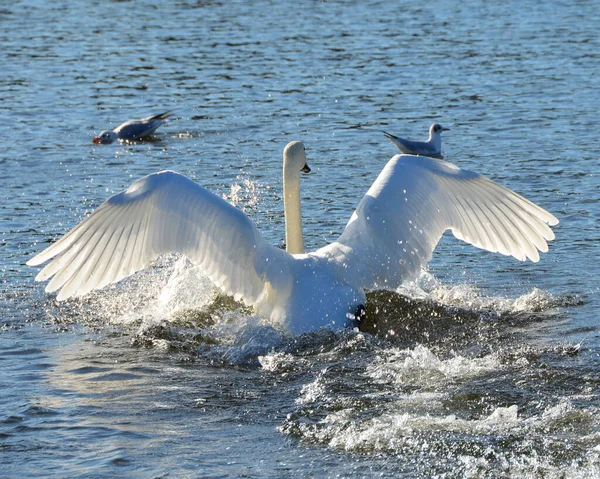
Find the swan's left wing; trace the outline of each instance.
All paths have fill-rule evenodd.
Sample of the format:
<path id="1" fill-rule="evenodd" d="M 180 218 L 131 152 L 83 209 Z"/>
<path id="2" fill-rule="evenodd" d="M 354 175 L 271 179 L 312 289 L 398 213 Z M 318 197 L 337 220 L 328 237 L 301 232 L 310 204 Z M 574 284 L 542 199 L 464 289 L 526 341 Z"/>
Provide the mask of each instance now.
<path id="1" fill-rule="evenodd" d="M 461 169 L 446 161 L 420 156 L 396 155 L 387 164 L 358 206 L 339 239 L 315 253 L 331 258 L 343 271 L 344 278 L 363 288 L 396 288 L 403 282 L 414 278 L 431 258 L 434 249 L 445 230 L 450 229 L 456 237 L 485 250 L 513 256 L 522 261 L 528 258 L 535 262 L 539 260 L 539 251 L 548 251 L 547 241 L 555 237 L 549 226 L 559 223 L 553 215 L 514 192 L 476 173 Z"/>
<path id="2" fill-rule="evenodd" d="M 118 281 L 150 265 L 159 255 L 174 252 L 185 255 L 196 264 L 200 265 L 211 280 L 225 292 L 250 305 L 255 304 L 266 291 L 266 285 L 280 277 L 285 278 L 288 254 L 268 243 L 244 213 L 189 179 L 172 171 L 162 171 L 137 180 L 126 190 L 110 198 L 93 213 L 58 241 L 28 261 L 27 265 L 38 265 L 51 260 L 37 275 L 36 280 L 41 281 L 52 278 L 46 288 L 49 292 L 59 290 L 57 300 L 83 295 L 90 291 Z"/>

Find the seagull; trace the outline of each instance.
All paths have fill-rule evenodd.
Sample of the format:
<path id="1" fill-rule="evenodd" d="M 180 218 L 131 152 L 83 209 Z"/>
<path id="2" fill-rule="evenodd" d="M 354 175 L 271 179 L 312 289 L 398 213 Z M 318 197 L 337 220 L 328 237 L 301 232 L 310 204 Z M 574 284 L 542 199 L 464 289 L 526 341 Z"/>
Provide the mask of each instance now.
<path id="1" fill-rule="evenodd" d="M 394 136 L 384 131 L 384 135 L 394 143 L 402 153 L 410 155 L 416 155 L 442 159 L 441 150 L 442 139 L 441 138 L 441 132 L 450 130 L 449 128 L 445 128 L 436 123 L 430 126 L 428 140 L 424 142 L 410 140 Z"/>
<path id="2" fill-rule="evenodd" d="M 148 136 L 155 132 L 156 129 L 165 123 L 166 119 L 172 114 L 169 110 L 167 112 L 146 118 L 129 120 L 112 130 L 104 130 L 96 137 L 92 141 L 97 144 L 110 144 L 117 140 L 124 141 L 134 141 Z"/>
<path id="3" fill-rule="evenodd" d="M 57 301 L 80 296 L 119 281 L 151 265 L 158 256 L 170 253 L 182 254 L 199 266 L 221 291 L 254 308 L 256 314 L 293 335 L 324 328 L 335 329 L 354 325 L 364 315 L 367 290 L 396 289 L 404 283 L 415 279 L 429 260 L 444 231 L 450 229 L 456 237 L 477 247 L 521 260 L 539 261 L 539 251 L 548 251 L 547 241 L 555 238 L 550 226 L 559 223 L 553 215 L 525 198 L 485 177 L 445 161 L 421 156 L 397 155 L 390 159 L 359 204 L 338 239 L 319 249 L 307 253 L 304 246 L 300 200 L 300 172 L 310 172 L 303 142 L 293 140 L 283 151 L 283 206 L 285 221 L 286 251 L 269 243 L 246 213 L 181 174 L 169 170 L 151 174 L 135 181 L 128 189 L 110 198 L 59 240 L 26 262 L 32 267 L 50 261 L 36 276 L 37 281 L 49 280 L 46 292 L 58 291 Z"/>

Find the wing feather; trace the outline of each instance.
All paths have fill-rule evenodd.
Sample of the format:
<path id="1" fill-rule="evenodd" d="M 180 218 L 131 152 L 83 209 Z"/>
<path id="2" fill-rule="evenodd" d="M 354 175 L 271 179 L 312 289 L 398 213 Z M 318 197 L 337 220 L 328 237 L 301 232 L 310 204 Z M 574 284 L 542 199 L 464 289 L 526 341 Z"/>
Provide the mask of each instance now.
<path id="1" fill-rule="evenodd" d="M 101 214 L 94 218 L 94 222 L 90 222 L 82 228 L 78 230 L 79 241 L 75 244 L 71 241 L 67 241 L 69 248 L 62 251 L 60 256 L 55 260 L 47 265 L 37 276 L 36 280 L 45 280 L 54 276 L 47 286 L 47 291 L 51 292 L 55 291 L 64 285 L 80 267 L 85 258 L 86 254 L 93 246 L 98 237 L 97 231 L 102 228 L 111 223 L 111 219 L 115 216 L 116 211 L 107 211 L 106 214 Z M 89 228 L 92 224 L 96 225 L 96 229 Z"/>
<path id="2" fill-rule="evenodd" d="M 28 261 L 29 266 L 51 261 L 37 274 L 36 280 L 51 279 L 47 286 L 47 291 L 59 291 L 57 299 L 79 296 L 120 280 L 148 266 L 159 255 L 173 252 L 183 254 L 202 267 L 208 276 L 227 294 L 231 294 L 249 304 L 254 304 L 264 293 L 273 273 L 279 275 L 286 270 L 291 256 L 268 243 L 245 214 L 217 196 L 183 176 L 171 171 L 163 171 L 143 178 L 133 183 L 129 189 L 110 198 L 92 214 L 55 243 Z M 269 267 L 264 266 L 267 258 L 271 260 Z"/>
<path id="3" fill-rule="evenodd" d="M 477 209 L 480 213 L 482 227 L 481 231 L 488 234 L 491 242 L 486 249 L 493 252 L 498 252 L 505 255 L 509 255 L 514 254 L 519 260 L 524 260 L 523 251 L 522 246 L 518 240 L 520 233 L 513 227 L 514 223 L 514 218 L 507 217 L 494 196 L 493 192 L 483 187 L 477 183 L 473 181 L 473 191 L 481 200 L 471 202 L 472 207 Z M 500 221 L 492 221 L 495 219 Z"/>

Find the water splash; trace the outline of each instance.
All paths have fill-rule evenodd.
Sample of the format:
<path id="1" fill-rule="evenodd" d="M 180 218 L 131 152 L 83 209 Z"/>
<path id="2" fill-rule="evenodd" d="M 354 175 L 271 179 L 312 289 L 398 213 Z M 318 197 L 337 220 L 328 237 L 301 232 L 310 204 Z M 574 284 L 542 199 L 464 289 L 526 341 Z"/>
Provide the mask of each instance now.
<path id="1" fill-rule="evenodd" d="M 321 444 L 333 449 L 372 456 L 381 454 L 402 455 L 408 463 L 416 465 L 425 463 L 430 455 L 446 459 L 436 462 L 437 470 L 427 472 L 432 475 L 451 470 L 459 477 L 505 477 L 512 474 L 529 477 L 594 477 L 600 466 L 600 442 L 598 412 L 594 406 L 575 405 L 572 399 L 546 397 L 539 403 L 500 404 L 490 407 L 473 408 L 472 404 L 489 402 L 488 395 L 494 396 L 494 377 L 500 372 L 511 377 L 511 383 L 519 379 L 494 357 L 471 359 L 466 358 L 442 360 L 426 348 L 419 347 L 389 356 L 384 366 L 374 364 L 366 374 L 371 380 L 363 381 L 352 402 L 334 393 L 337 383 L 333 376 L 325 371 L 318 372 L 314 380 L 301 388 L 296 402 L 299 410 L 289 415 L 279 429 L 283 433 L 309 443 Z M 486 384 L 482 390 L 472 387 L 470 395 L 461 400 L 460 385 L 472 382 L 475 376 Z M 462 406 L 457 401 L 467 401 Z"/>
<path id="2" fill-rule="evenodd" d="M 271 326 L 264 324 L 259 318 L 255 317 L 244 319 L 233 315 L 230 321 L 221 322 L 215 326 L 215 330 L 211 333 L 220 346 L 212 347 L 206 351 L 208 356 L 229 364 L 236 365 L 259 366 L 261 362 L 260 358 L 277 348 L 284 341 L 285 337 L 282 333 Z"/>
<path id="3" fill-rule="evenodd" d="M 470 284 L 462 284 L 446 285 L 429 273 L 424 271 L 417 280 L 399 288 L 397 292 L 413 299 L 428 299 L 449 307 L 458 307 L 473 310 L 491 310 L 502 313 L 538 312 L 578 302 L 576 299 L 555 297 L 549 292 L 536 288 L 515 298 L 499 296 L 485 296 L 477 286 Z"/>
<path id="4" fill-rule="evenodd" d="M 232 184 L 230 188 L 229 194 L 224 194 L 223 198 L 228 201 L 233 205 L 245 212 L 256 209 L 261 201 L 261 190 L 268 189 L 270 186 L 261 184 L 257 181 L 247 177 L 242 177 L 238 175 L 236 178 L 237 182 Z"/>
<path id="5" fill-rule="evenodd" d="M 399 384 L 418 383 L 420 387 L 429 386 L 439 386 L 442 381 L 446 382 L 458 378 L 463 379 L 476 375 L 498 370 L 502 365 L 497 354 L 492 354 L 482 357 L 468 358 L 459 354 L 454 354 L 446 359 L 441 359 L 429 349 L 422 345 L 418 345 L 412 349 L 401 349 L 391 348 L 378 356 L 373 363 L 368 366 L 366 372 L 373 380 L 382 382 Z"/>

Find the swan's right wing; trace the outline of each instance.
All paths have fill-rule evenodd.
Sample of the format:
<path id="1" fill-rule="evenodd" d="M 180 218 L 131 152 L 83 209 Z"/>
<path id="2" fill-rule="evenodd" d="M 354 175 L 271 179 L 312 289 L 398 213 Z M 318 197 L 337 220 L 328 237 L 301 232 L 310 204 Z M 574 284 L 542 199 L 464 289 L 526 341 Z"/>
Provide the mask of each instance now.
<path id="1" fill-rule="evenodd" d="M 448 162 L 420 156 L 397 155 L 389 161 L 358 206 L 341 236 L 334 242 L 316 252 L 333 260 L 343 271 L 344 278 L 363 288 L 396 288 L 403 282 L 414 278 L 431 258 L 434 249 L 445 230 L 450 229 L 456 237 L 482 249 L 512 256 L 522 261 L 528 258 L 535 262 L 539 260 L 538 250 L 544 252 L 548 249 L 546 241 L 555 238 L 549 226 L 559 223 L 553 215 L 514 192 L 474 172 L 463 170 Z"/>
<path id="2" fill-rule="evenodd" d="M 118 281 L 146 267 L 161 254 L 174 252 L 183 254 L 200 266 L 213 282 L 225 292 L 250 305 L 254 304 L 265 291 L 265 287 L 274 276 L 285 275 L 288 254 L 269 244 L 244 213 L 189 179 L 172 171 L 162 171 L 137 180 L 126 190 L 110 198 L 93 213 L 58 241 L 28 261 L 27 265 L 38 265 L 52 259 L 37 275 L 36 280 L 41 281 L 52 278 L 46 288 L 49 292 L 60 290 L 57 300 L 83 295 L 90 291 Z"/>

